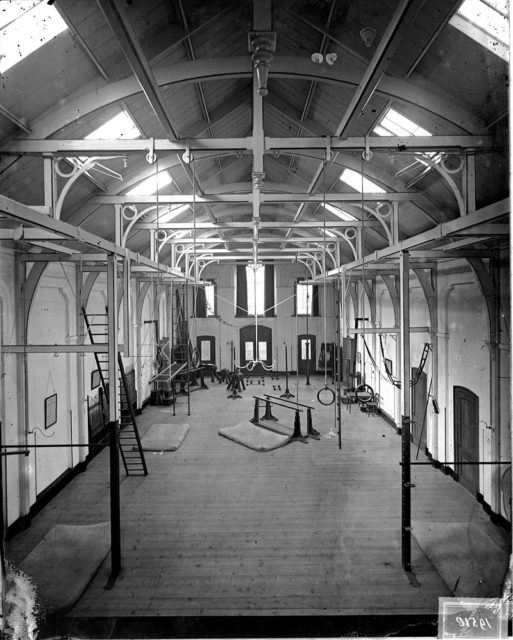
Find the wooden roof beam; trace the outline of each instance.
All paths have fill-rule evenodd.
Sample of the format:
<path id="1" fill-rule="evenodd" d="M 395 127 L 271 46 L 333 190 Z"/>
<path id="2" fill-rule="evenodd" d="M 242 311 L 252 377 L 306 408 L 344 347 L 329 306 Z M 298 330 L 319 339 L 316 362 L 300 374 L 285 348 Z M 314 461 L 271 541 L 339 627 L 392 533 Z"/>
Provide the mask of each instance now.
<path id="1" fill-rule="evenodd" d="M 159 85 L 155 78 L 148 62 L 122 9 L 120 8 L 121 4 L 115 0 L 97 0 L 98 5 L 118 42 L 134 74 L 166 135 L 171 139 L 177 138 L 174 128 L 169 117 Z"/>
<path id="2" fill-rule="evenodd" d="M 356 91 L 337 128 L 335 135 L 341 137 L 351 126 L 361 113 L 374 92 L 383 75 L 388 67 L 400 41 L 404 36 L 404 31 L 413 21 L 425 0 L 401 0 L 396 9 L 383 35 Z"/>

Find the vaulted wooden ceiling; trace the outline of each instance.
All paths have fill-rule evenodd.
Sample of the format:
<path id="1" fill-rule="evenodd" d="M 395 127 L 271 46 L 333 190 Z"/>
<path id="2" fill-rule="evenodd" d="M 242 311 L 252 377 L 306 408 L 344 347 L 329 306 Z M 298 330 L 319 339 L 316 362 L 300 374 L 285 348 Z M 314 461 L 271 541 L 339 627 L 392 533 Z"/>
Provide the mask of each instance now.
<path id="1" fill-rule="evenodd" d="M 52 214 L 59 203 L 59 218 L 110 241 L 121 242 L 124 230 L 128 249 L 155 258 L 172 263 L 174 247 L 194 245 L 203 256 L 277 260 L 324 247 L 327 240 L 338 247 L 340 264 L 353 260 L 353 229 L 361 233 L 363 255 L 390 245 L 384 218 L 393 210 L 398 222 L 392 240 L 399 241 L 508 197 L 508 64 L 449 24 L 460 3 L 452 0 L 209 0 L 55 0 L 53 4 L 70 28 L 3 74 L 0 110 L 0 195 Z M 138 140 L 87 141 L 82 139 L 122 110 L 130 114 L 143 136 Z M 381 137 L 372 132 L 390 106 L 432 134 L 432 138 Z M 172 179 L 157 195 L 135 197 L 124 194 L 144 179 L 166 169 Z M 363 195 L 338 179 L 346 167 L 363 174 L 386 192 Z M 72 157 L 99 159 L 68 185 Z M 352 225 L 322 206 L 328 201 L 355 217 Z M 162 222 L 170 207 L 191 204 L 169 222 Z M 476 235 L 477 241 L 498 244 L 495 234 Z M 6 215 L 1 224 L 8 230 L 19 223 Z M 125 213 L 121 230 L 116 231 L 116 211 Z M 443 152 L 435 161 L 426 152 Z M 70 251 L 81 243 L 66 241 Z"/>

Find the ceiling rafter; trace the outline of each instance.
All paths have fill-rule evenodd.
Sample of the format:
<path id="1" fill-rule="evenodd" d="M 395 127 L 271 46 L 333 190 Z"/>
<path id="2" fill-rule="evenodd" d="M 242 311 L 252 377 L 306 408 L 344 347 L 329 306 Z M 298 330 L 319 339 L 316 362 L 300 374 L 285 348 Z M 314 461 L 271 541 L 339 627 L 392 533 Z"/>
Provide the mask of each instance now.
<path id="1" fill-rule="evenodd" d="M 116 0 L 97 0 L 97 4 L 102 12 L 131 68 L 137 81 L 146 97 L 166 135 L 171 139 L 176 139 L 177 135 L 168 113 L 164 98 L 146 57 L 139 44 L 131 26 L 124 12 Z"/>
<path id="2" fill-rule="evenodd" d="M 107 83 L 110 79 L 109 75 L 103 67 L 94 53 L 80 33 L 70 17 L 63 1 L 61 0 L 55 0 L 53 3 L 61 17 L 66 24 L 74 39 L 79 45 L 86 57 L 93 65 L 104 79 Z"/>
<path id="3" fill-rule="evenodd" d="M 400 38 L 404 37 L 404 30 L 410 26 L 425 0 L 401 0 L 394 13 L 379 43 L 373 56 L 364 73 L 360 83 L 356 90 L 351 101 L 335 131 L 336 136 L 341 137 L 346 133 L 354 122 L 361 114 L 391 62 L 393 56 L 399 44 Z"/>

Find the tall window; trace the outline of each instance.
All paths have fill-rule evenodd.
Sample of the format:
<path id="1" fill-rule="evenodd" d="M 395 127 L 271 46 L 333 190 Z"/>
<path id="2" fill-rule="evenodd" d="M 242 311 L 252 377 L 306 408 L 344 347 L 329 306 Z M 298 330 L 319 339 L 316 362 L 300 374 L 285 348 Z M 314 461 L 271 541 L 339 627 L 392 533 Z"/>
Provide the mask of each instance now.
<path id="1" fill-rule="evenodd" d="M 260 265 L 255 269 L 250 265 L 237 265 L 236 278 L 236 304 L 235 315 L 239 317 L 245 317 L 257 314 L 269 317 L 275 316 L 275 298 L 274 265 Z"/>
<path id="2" fill-rule="evenodd" d="M 214 281 L 208 281 L 204 287 L 198 287 L 196 293 L 196 303 L 195 316 L 199 318 L 215 317 L 217 315 L 216 300 L 216 285 Z"/>
<path id="3" fill-rule="evenodd" d="M 295 315 L 315 316 L 319 316 L 318 286 L 297 281 L 295 285 Z"/>
<path id="4" fill-rule="evenodd" d="M 265 270 L 263 265 L 258 265 L 256 268 L 248 265 L 246 268 L 247 290 L 248 314 L 251 315 L 263 315 L 265 310 L 264 301 L 265 295 Z"/>
<path id="5" fill-rule="evenodd" d="M 304 284 L 298 283 L 296 289 L 296 311 L 297 315 L 312 315 L 312 307 L 313 289 L 313 285 L 309 284 Z"/>
<path id="6" fill-rule="evenodd" d="M 205 293 L 206 303 L 206 317 L 214 317 L 216 314 L 216 305 L 215 286 L 215 282 L 210 282 L 205 285 L 205 290 L 204 288 Z"/>

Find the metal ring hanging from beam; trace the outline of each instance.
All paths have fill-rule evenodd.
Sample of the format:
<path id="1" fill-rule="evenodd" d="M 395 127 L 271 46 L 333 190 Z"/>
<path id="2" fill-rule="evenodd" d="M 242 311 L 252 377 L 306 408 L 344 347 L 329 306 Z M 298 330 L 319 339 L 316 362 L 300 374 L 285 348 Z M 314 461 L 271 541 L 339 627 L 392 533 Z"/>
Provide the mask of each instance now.
<path id="1" fill-rule="evenodd" d="M 319 390 L 317 394 L 317 399 L 320 403 L 325 406 L 329 406 L 334 403 L 335 399 L 335 391 L 327 386 Z M 320 395 L 325 393 L 329 394 L 328 395 L 325 402 Z"/>
<path id="2" fill-rule="evenodd" d="M 374 391 L 370 385 L 365 384 L 361 384 L 356 388 L 355 392 L 357 400 L 362 404 L 366 404 L 372 401 L 374 397 Z"/>

